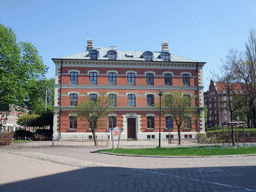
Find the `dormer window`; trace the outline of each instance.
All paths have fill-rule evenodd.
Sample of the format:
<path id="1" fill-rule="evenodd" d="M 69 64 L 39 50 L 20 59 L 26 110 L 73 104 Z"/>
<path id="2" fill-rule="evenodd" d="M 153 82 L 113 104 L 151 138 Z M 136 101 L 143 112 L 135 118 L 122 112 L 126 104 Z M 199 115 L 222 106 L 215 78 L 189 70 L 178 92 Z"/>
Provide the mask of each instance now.
<path id="1" fill-rule="evenodd" d="M 93 60 L 97 60 L 98 56 L 98 51 L 96 50 L 91 50 L 89 53 L 90 59 Z"/>
<path id="2" fill-rule="evenodd" d="M 116 51 L 110 51 L 109 50 L 108 55 L 109 60 L 116 60 L 117 55 Z"/>
<path id="3" fill-rule="evenodd" d="M 161 59 L 164 61 L 170 61 L 170 54 L 168 53 L 162 53 L 161 55 Z"/>
<path id="4" fill-rule="evenodd" d="M 152 61 L 153 55 L 153 53 L 149 51 L 148 52 L 144 52 L 143 56 L 146 62 L 147 61 Z"/>

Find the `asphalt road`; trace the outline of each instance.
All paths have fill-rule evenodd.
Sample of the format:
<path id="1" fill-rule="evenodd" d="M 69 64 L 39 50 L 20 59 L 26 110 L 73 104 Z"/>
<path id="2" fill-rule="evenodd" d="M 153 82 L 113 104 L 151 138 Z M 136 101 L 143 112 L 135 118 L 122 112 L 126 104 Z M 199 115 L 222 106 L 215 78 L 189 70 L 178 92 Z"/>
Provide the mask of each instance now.
<path id="1" fill-rule="evenodd" d="M 0 191 L 256 191 L 256 156 L 236 156 L 222 157 L 200 158 L 164 158 L 142 157 L 117 156 L 92 153 L 90 152 L 96 148 L 92 147 L 40 147 L 30 148 L 0 148 Z"/>

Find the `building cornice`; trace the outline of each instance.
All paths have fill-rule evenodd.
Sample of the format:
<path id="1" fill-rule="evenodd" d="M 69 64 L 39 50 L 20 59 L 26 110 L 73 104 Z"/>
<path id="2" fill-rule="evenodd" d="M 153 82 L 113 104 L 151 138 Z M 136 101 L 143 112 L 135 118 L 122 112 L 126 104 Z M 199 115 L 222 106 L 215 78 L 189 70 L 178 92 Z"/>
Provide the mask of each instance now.
<path id="1" fill-rule="evenodd" d="M 122 67 L 131 68 L 140 68 L 144 67 L 155 68 L 175 68 L 179 69 L 188 68 L 196 68 L 198 64 L 198 67 L 202 67 L 207 63 L 205 62 L 189 62 L 171 61 L 167 62 L 163 61 L 144 61 L 124 60 L 117 60 L 119 61 L 111 60 L 95 60 L 75 59 L 68 59 L 54 58 L 52 59 L 57 66 L 61 63 L 61 59 L 63 62 L 63 66 L 69 66 L 71 65 L 75 67 L 107 67 L 124 68 Z"/>
<path id="2" fill-rule="evenodd" d="M 141 85 L 91 85 L 85 84 L 87 85 L 75 84 L 62 84 L 62 88 L 73 89 L 100 89 L 123 90 L 158 90 L 160 89 L 164 91 L 167 90 L 182 90 L 191 91 L 195 91 L 197 90 L 197 86 L 159 86 Z M 55 88 L 60 88 L 60 84 L 55 84 Z M 202 88 L 203 90 L 203 86 L 199 86 L 200 91 Z"/>

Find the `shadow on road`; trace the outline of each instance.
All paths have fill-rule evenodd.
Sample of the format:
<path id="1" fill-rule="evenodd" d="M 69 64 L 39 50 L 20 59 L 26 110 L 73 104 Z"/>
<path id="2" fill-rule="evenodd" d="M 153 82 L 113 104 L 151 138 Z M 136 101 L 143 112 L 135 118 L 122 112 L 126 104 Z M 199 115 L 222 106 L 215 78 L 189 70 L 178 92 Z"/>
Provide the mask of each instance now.
<path id="1" fill-rule="evenodd" d="M 139 169 L 131 168 L 109 167 L 93 167 L 83 168 L 73 171 L 36 178 L 12 183 L 6 184 L 0 186 L 0 191 L 256 191 L 256 166 L 245 166 L 241 167 L 218 167 L 196 168 L 185 168 L 163 169 Z"/>

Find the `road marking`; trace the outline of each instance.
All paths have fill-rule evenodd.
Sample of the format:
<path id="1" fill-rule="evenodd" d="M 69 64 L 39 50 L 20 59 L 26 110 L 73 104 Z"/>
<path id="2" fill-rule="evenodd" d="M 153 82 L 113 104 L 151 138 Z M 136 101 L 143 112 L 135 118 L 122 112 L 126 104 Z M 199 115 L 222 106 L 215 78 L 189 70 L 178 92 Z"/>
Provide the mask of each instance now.
<path id="1" fill-rule="evenodd" d="M 223 172 L 223 170 L 214 168 L 213 169 L 201 168 L 197 171 L 200 172 Z"/>
<path id="2" fill-rule="evenodd" d="M 204 183 L 208 183 L 221 186 L 233 188 L 240 189 L 241 187 L 225 184 L 220 183 L 216 182 L 207 181 L 198 179 L 190 178 L 182 177 L 184 176 L 172 175 L 168 174 L 168 176 L 176 177 L 177 178 L 181 178 L 193 181 L 196 181 Z M 163 173 L 161 173 L 153 171 L 148 171 L 146 170 L 133 168 L 132 170 L 148 173 L 156 174 L 161 175 L 166 175 L 167 177 L 167 174 Z M 216 171 L 223 172 L 223 170 L 217 169 L 212 169 L 211 172 Z M 253 191 L 252 189 L 244 188 L 244 190 L 249 191 Z"/>

